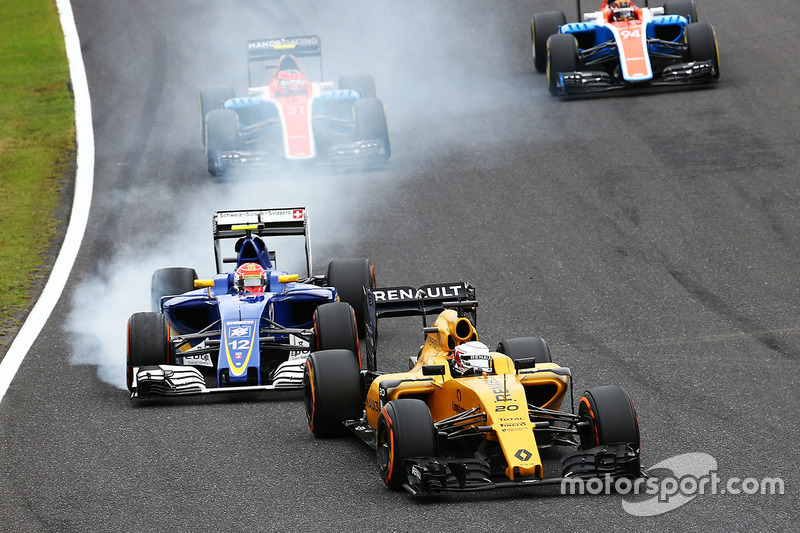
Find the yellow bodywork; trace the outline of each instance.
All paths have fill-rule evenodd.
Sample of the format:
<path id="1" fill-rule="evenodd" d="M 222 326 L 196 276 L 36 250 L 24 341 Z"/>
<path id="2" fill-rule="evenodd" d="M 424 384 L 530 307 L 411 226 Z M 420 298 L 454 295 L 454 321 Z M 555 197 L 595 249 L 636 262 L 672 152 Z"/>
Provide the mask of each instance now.
<path id="1" fill-rule="evenodd" d="M 476 407 L 486 415 L 486 421 L 474 424 L 483 427 L 486 439 L 499 442 L 507 462 L 506 476 L 511 480 L 528 476 L 543 477 L 542 465 L 528 411 L 529 397 L 535 397 L 541 400 L 538 406 L 558 410 L 568 388 L 568 377 L 546 372 L 537 372 L 532 374 L 516 373 L 513 361 L 504 354 L 492 352 L 494 373 L 464 377 L 452 376 L 450 363 L 452 350 L 460 343 L 478 339 L 473 326 L 466 318 L 459 318 L 455 310 L 444 310 L 433 324 L 436 331 L 427 330 L 424 344 L 415 366 L 408 372 L 380 375 L 371 384 L 366 400 L 366 418 L 371 427 L 376 428 L 381 408 L 386 402 L 405 397 L 421 398 L 428 404 L 434 423 Z M 442 365 L 445 374 L 425 376 L 422 368 L 431 365 Z M 403 381 L 395 386 L 386 388 L 384 398 L 380 397 L 381 382 L 414 379 L 418 381 Z M 536 363 L 536 370 L 561 368 L 553 363 Z M 534 387 L 544 391 L 544 395 L 526 394 L 526 388 L 531 394 Z"/>

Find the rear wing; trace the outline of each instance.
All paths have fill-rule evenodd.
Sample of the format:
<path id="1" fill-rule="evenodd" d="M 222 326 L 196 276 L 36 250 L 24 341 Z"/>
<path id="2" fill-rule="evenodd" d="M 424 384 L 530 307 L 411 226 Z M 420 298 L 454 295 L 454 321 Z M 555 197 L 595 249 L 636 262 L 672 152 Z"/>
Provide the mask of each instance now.
<path id="1" fill-rule="evenodd" d="M 582 0 L 576 0 L 577 21 L 579 22 L 583 20 Z M 649 7 L 649 0 L 644 0 L 644 6 L 639 6 L 642 7 Z M 638 4 L 640 2 L 636 2 L 638 6 Z"/>
<path id="2" fill-rule="evenodd" d="M 255 80 L 261 80 L 264 76 L 264 72 L 274 69 L 278 64 L 278 60 L 285 54 L 289 54 L 298 59 L 308 57 L 314 57 L 319 58 L 320 81 L 322 79 L 321 42 L 318 35 L 271 38 L 248 41 L 247 48 L 248 70 L 248 87 L 265 84 Z M 261 74 L 254 72 L 254 65 L 260 70 Z"/>
<path id="3" fill-rule="evenodd" d="M 223 246 L 249 236 L 267 237 L 290 236 L 302 237 L 304 241 L 306 277 L 311 277 L 312 264 L 307 207 L 293 207 L 291 208 L 272 208 L 252 210 L 238 210 L 216 211 L 213 216 L 213 235 L 216 266 L 218 274 L 224 273 L 224 264 L 236 264 L 237 256 L 224 256 L 230 247 Z M 275 259 L 274 251 L 270 251 L 270 258 L 274 265 Z"/>
<path id="4" fill-rule="evenodd" d="M 454 283 L 441 283 L 426 285 L 416 288 L 407 286 L 370 289 L 364 288 L 366 354 L 369 367 L 375 370 L 377 342 L 377 319 L 382 318 L 409 316 L 421 316 L 423 328 L 427 327 L 427 316 L 439 313 L 446 309 L 457 309 L 459 316 L 467 317 L 476 326 L 478 303 L 475 292 L 475 287 L 467 282 L 461 281 Z"/>

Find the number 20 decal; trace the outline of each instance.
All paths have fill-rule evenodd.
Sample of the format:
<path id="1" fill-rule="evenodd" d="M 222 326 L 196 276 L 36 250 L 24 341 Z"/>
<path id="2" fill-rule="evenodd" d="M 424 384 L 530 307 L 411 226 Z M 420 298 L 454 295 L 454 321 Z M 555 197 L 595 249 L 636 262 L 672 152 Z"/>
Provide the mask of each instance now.
<path id="1" fill-rule="evenodd" d="M 519 410 L 519 406 L 515 404 L 510 404 L 512 405 L 500 405 L 496 406 L 496 412 L 513 411 Z"/>

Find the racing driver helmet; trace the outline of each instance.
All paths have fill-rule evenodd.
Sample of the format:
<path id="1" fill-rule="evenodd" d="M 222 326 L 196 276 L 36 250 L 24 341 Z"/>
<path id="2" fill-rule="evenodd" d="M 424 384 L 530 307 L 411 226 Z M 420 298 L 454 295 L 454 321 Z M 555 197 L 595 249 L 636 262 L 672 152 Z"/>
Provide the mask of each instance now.
<path id="1" fill-rule="evenodd" d="M 281 70 L 277 73 L 278 86 L 284 94 L 301 94 L 305 92 L 306 81 L 304 75 L 299 70 L 293 69 L 287 69 Z"/>
<path id="2" fill-rule="evenodd" d="M 490 372 L 492 369 L 491 355 L 487 346 L 481 342 L 477 341 L 470 341 L 456 346 L 453 355 L 453 366 L 455 371 L 462 374 L 472 371 L 476 373 Z"/>
<path id="3" fill-rule="evenodd" d="M 635 15 L 635 7 L 632 1 L 626 0 L 612 0 L 609 7 L 611 8 L 612 14 L 612 20 L 621 21 L 633 19 Z"/>
<path id="4" fill-rule="evenodd" d="M 267 283 L 267 273 L 265 269 L 257 263 L 249 262 L 251 263 L 245 263 L 236 269 L 234 276 L 234 284 L 239 293 L 246 292 L 252 294 L 262 294 L 265 292 Z"/>

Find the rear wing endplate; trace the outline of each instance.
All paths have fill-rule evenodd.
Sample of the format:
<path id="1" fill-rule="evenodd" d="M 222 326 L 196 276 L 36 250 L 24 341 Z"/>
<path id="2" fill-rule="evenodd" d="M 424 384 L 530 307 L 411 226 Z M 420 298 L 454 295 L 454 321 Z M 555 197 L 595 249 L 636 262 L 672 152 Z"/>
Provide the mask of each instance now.
<path id="1" fill-rule="evenodd" d="M 216 266 L 218 275 L 224 272 L 224 263 L 236 263 L 236 258 L 227 258 L 222 255 L 222 241 L 242 238 L 250 235 L 262 237 L 289 236 L 302 236 L 305 240 L 306 263 L 309 277 L 312 271 L 312 264 L 307 207 L 292 207 L 290 208 L 273 208 L 250 210 L 236 210 L 216 211 L 213 216 L 213 235 Z"/>
<path id="2" fill-rule="evenodd" d="M 373 369 L 375 369 L 377 341 L 377 319 L 382 318 L 409 316 L 422 316 L 423 328 L 427 326 L 427 315 L 437 314 L 446 309 L 456 309 L 460 316 L 465 316 L 476 326 L 478 302 L 476 298 L 475 287 L 467 282 L 462 281 L 453 283 L 441 283 L 426 285 L 417 288 L 405 286 L 369 289 L 364 288 L 365 322 L 365 336 L 367 360 Z"/>

